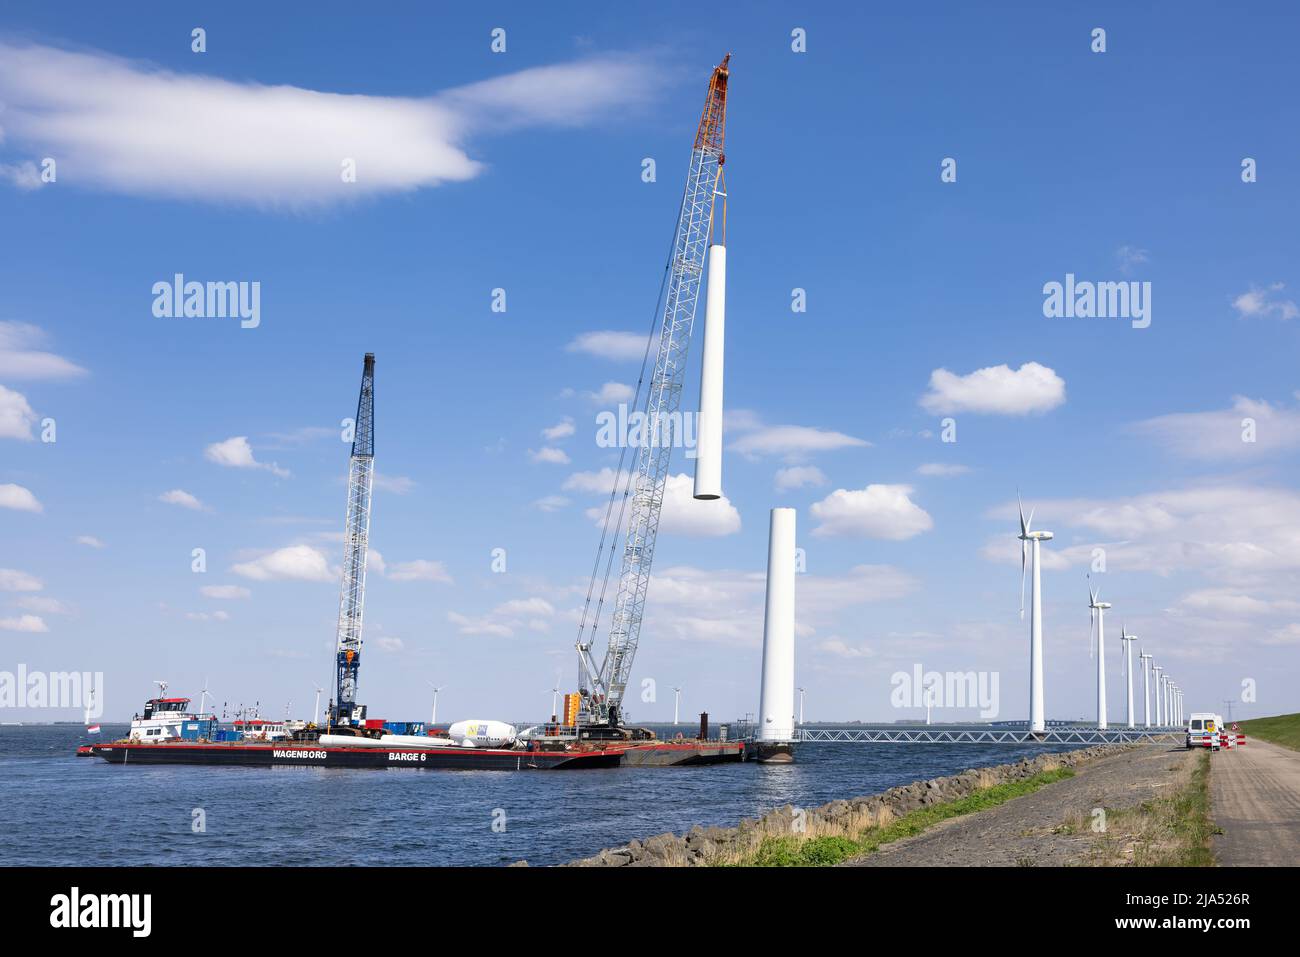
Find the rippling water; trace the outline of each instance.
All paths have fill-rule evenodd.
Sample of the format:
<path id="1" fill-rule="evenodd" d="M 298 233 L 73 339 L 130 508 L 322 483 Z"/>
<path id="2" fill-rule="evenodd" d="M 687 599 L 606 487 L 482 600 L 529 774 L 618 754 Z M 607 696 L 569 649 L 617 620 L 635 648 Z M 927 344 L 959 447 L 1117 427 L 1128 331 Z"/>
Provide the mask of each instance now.
<path id="1" fill-rule="evenodd" d="M 795 764 L 536 772 L 463 771 L 119 766 L 74 756 L 75 747 L 90 740 L 78 726 L 0 726 L 0 798 L 5 814 L 0 832 L 0 864 L 113 865 L 498 865 L 525 859 L 533 864 L 560 864 L 639 837 L 687 829 L 694 824 L 727 826 L 783 804 L 810 807 L 968 768 L 1009 762 L 1062 746 L 805 744 Z M 105 725 L 101 741 L 125 735 L 125 726 Z M 206 832 L 193 832 L 194 809 L 205 811 Z M 504 813 L 505 831 L 492 829 Z"/>

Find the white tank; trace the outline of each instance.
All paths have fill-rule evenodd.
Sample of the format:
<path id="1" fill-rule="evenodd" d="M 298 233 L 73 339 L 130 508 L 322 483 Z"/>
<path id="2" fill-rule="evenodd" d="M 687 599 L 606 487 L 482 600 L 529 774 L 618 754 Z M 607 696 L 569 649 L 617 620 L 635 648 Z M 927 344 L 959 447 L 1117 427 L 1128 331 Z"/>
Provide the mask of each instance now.
<path id="1" fill-rule="evenodd" d="M 516 731 L 513 725 L 507 722 L 486 720 L 467 720 L 454 722 L 448 729 L 448 737 L 455 743 L 465 747 L 496 748 L 511 746 L 516 738 Z"/>

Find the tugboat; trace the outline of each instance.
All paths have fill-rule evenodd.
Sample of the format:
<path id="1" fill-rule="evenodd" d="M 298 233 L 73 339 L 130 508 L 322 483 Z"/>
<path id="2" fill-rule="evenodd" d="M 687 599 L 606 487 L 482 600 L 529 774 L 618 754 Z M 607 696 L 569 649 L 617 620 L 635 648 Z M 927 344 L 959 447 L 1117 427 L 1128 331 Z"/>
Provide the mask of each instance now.
<path id="1" fill-rule="evenodd" d="M 143 712 L 133 716 L 128 741 L 157 743 L 182 740 L 182 732 L 185 722 L 199 721 L 205 717 L 190 712 L 191 698 L 166 698 L 167 681 L 154 681 L 160 687 L 160 696 L 146 701 Z"/>

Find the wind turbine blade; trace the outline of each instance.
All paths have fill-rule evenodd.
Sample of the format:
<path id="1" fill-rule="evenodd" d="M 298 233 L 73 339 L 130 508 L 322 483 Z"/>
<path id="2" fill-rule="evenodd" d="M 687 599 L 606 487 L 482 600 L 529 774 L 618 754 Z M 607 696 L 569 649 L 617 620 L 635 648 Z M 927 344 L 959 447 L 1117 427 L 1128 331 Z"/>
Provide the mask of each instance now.
<path id="1" fill-rule="evenodd" d="M 1032 506 L 1027 520 L 1025 524 L 1026 533 L 1032 529 L 1032 523 L 1034 515 L 1035 510 Z"/>
<path id="2" fill-rule="evenodd" d="M 1018 504 L 1021 533 L 1022 536 L 1027 534 L 1027 524 L 1025 518 L 1022 502 L 1018 491 L 1017 493 L 1017 500 Z"/>
<path id="3" fill-rule="evenodd" d="M 1096 609 L 1090 607 L 1090 631 L 1089 636 L 1090 640 L 1089 653 L 1090 660 L 1094 655 L 1094 636 L 1096 625 Z"/>

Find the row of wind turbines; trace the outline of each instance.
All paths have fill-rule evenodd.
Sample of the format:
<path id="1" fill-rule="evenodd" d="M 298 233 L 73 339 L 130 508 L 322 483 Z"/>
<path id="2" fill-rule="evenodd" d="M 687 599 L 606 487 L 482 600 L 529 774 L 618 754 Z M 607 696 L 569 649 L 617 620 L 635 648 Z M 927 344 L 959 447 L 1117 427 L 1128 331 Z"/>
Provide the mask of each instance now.
<path id="1" fill-rule="evenodd" d="M 1052 531 L 1032 530 L 1033 508 L 1027 519 L 1018 495 L 1022 559 L 1021 614 L 1023 620 L 1026 572 L 1031 572 L 1030 639 L 1030 706 L 1029 729 L 1032 733 L 1045 731 L 1043 683 L 1043 663 L 1040 546 L 1054 537 Z M 1154 656 L 1139 648 L 1139 658 L 1143 674 L 1143 726 L 1161 728 L 1181 726 L 1184 718 L 1183 691 L 1166 669 L 1154 663 Z M 1090 632 L 1090 658 L 1096 652 L 1097 729 L 1108 730 L 1105 658 L 1104 615 L 1111 603 L 1099 601 L 1099 591 L 1089 586 Z M 1133 681 L 1132 643 L 1138 638 L 1121 628 L 1121 673 L 1127 680 L 1127 728 L 1136 729 Z M 1152 710 L 1154 700 L 1154 726 Z"/>

